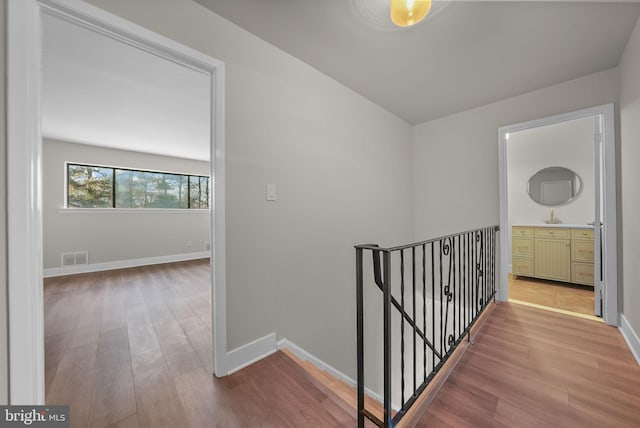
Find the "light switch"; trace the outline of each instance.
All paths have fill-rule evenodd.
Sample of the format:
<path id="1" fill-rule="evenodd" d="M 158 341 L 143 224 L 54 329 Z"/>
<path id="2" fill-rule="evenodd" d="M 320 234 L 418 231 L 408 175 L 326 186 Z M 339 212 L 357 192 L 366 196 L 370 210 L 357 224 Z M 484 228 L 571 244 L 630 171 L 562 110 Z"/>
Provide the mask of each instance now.
<path id="1" fill-rule="evenodd" d="M 276 201 L 276 185 L 274 184 L 267 184 L 266 195 L 266 200 L 269 201 Z"/>

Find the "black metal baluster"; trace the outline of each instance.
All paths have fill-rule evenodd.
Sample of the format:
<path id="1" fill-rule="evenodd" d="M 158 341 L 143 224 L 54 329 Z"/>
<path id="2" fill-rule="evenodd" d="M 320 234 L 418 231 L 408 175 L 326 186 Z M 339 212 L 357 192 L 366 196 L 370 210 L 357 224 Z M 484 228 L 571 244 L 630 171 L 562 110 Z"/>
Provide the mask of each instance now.
<path id="1" fill-rule="evenodd" d="M 384 422 L 384 426 L 388 427 L 392 426 L 391 399 L 391 313 L 391 280 L 390 257 L 390 252 L 385 250 L 383 263 L 384 275 L 384 318 L 383 322 L 384 348 L 383 368 L 384 372 L 383 390 Z"/>
<path id="2" fill-rule="evenodd" d="M 400 321 L 401 343 L 401 356 L 400 354 L 401 362 L 401 406 L 404 406 L 405 402 L 405 357 L 404 352 L 405 348 L 404 323 L 405 325 L 404 317 L 401 317 Z M 404 255 L 404 250 L 400 250 L 401 272 L 401 312 L 405 314 L 405 298 Z"/>
<path id="3" fill-rule="evenodd" d="M 431 292 L 431 300 L 432 328 L 432 332 L 431 341 L 433 345 L 432 354 L 432 372 L 435 367 L 435 306 L 435 277 L 434 242 L 431 242 Z"/>
<path id="4" fill-rule="evenodd" d="M 486 272 L 487 274 L 486 263 L 486 234 L 484 230 L 481 232 L 482 240 L 482 249 L 483 247 L 482 261 L 483 271 L 482 269 L 483 289 L 483 297 L 482 301 L 483 307 L 486 305 L 487 297 L 487 277 Z"/>
<path id="5" fill-rule="evenodd" d="M 443 279 L 442 262 L 443 242 L 444 241 L 440 240 L 439 263 L 439 268 L 440 276 L 439 274 L 440 290 L 440 315 L 439 322 L 440 326 L 439 333 L 440 351 L 440 355 L 443 356 L 444 354 L 444 345 L 443 330 L 442 332 L 443 326 Z"/>
<path id="6" fill-rule="evenodd" d="M 414 323 L 416 322 L 416 249 L 415 245 L 412 249 L 412 311 Z M 417 388 L 416 380 L 417 368 L 417 347 L 416 334 L 416 330 L 414 327 L 413 332 L 413 370 L 412 374 L 413 382 L 413 389 L 412 395 L 414 395 Z"/>
<path id="7" fill-rule="evenodd" d="M 491 256 L 492 264 L 492 292 L 494 301 L 495 303 L 496 295 L 496 282 L 495 278 L 496 270 L 495 262 L 496 248 L 496 240 L 497 236 L 496 232 L 497 232 L 495 228 L 493 228 L 493 232 L 492 235 L 493 239 L 492 244 L 492 258 Z"/>
<path id="8" fill-rule="evenodd" d="M 473 314 L 473 318 L 475 318 L 476 311 L 477 305 L 477 284 L 476 261 L 476 240 L 475 233 L 473 233 L 471 238 L 472 240 L 472 259 L 471 264 L 473 279 L 472 294 Z"/>
<path id="9" fill-rule="evenodd" d="M 452 294 L 452 298 L 453 306 L 452 310 L 453 320 L 453 329 L 452 336 L 454 340 L 457 335 L 457 321 L 456 312 L 457 308 L 456 303 L 456 299 L 457 295 L 456 290 L 456 265 L 455 261 L 456 259 L 456 255 L 455 236 L 450 240 L 452 241 L 451 258 L 453 261 L 453 276 L 452 281 L 450 287 L 450 291 Z"/>
<path id="10" fill-rule="evenodd" d="M 363 252 L 362 248 L 356 248 L 356 292 L 357 314 L 357 406 L 358 428 L 364 428 L 364 340 L 364 324 L 363 320 L 364 316 L 363 279 Z"/>
<path id="11" fill-rule="evenodd" d="M 462 297 L 463 301 L 462 305 L 463 311 L 464 331 L 468 325 L 467 316 L 467 310 L 466 306 L 467 298 L 467 283 L 466 285 L 467 280 L 466 269 L 467 269 L 466 260 L 467 249 L 466 248 L 466 235 L 461 235 L 463 249 L 462 250 L 462 273 L 463 277 L 462 288 Z"/>
<path id="12" fill-rule="evenodd" d="M 462 317 L 462 281 L 461 258 L 461 251 L 462 253 L 461 244 L 461 237 L 462 236 L 458 235 L 458 272 L 459 274 L 457 291 L 458 301 L 458 313 L 457 317 L 458 321 L 458 328 L 457 332 L 456 337 L 458 337 L 463 329 L 462 327 L 463 323 Z"/>
<path id="13" fill-rule="evenodd" d="M 489 253 L 489 242 L 490 236 L 488 228 L 485 228 L 485 263 L 484 261 L 485 267 L 485 306 L 489 303 L 490 289 L 489 291 L 490 285 L 490 276 Z"/>
<path id="14" fill-rule="evenodd" d="M 423 243 L 422 248 L 422 330 L 426 336 L 427 333 L 427 245 Z M 424 365 L 423 382 L 427 380 L 427 341 L 424 339 L 422 339 L 422 343 L 424 347 L 424 351 L 422 361 Z"/>

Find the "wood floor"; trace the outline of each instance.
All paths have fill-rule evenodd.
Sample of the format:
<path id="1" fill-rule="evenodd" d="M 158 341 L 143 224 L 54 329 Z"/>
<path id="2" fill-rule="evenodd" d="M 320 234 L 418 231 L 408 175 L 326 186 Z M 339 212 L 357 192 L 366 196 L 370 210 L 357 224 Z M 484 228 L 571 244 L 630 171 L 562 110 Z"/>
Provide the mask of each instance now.
<path id="1" fill-rule="evenodd" d="M 47 279 L 44 287 L 45 307 L 46 403 L 51 404 L 69 404 L 72 427 L 149 428 L 208 427 L 353 427 L 356 419 L 309 381 L 303 370 L 280 352 L 235 374 L 222 379 L 212 378 L 211 337 L 210 271 L 208 260 Z"/>
<path id="2" fill-rule="evenodd" d="M 207 261 L 181 263 L 49 279 L 45 280 L 46 390 L 48 404 L 69 404 L 73 427 L 172 427 L 355 427 L 354 405 L 340 400 L 340 395 L 319 387 L 304 369 L 281 351 L 226 378 L 216 379 L 211 376 L 211 332 L 209 266 Z M 427 427 L 640 427 L 640 370 L 617 329 L 595 322 L 506 303 L 497 306 L 417 426 Z"/>
<path id="3" fill-rule="evenodd" d="M 617 329 L 601 323 L 512 304 L 498 304 L 469 349 L 463 357 L 420 422 L 417 427 L 595 427 L 640 427 L 640 369 Z"/>
<path id="4" fill-rule="evenodd" d="M 509 298 L 516 300 L 548 307 L 586 315 L 594 315 L 594 294 L 593 287 L 583 286 L 531 278 L 524 277 L 520 276 L 515 279 L 510 273 L 509 280 Z"/>

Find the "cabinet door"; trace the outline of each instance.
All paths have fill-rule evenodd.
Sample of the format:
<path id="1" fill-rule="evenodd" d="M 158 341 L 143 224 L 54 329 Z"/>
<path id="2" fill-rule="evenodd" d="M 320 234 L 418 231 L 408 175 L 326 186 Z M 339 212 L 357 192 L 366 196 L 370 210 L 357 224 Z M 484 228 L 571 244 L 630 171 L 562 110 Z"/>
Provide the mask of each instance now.
<path id="1" fill-rule="evenodd" d="M 533 242 L 533 238 L 523 238 L 514 236 L 512 240 L 512 252 L 513 256 L 531 257 L 534 255 Z"/>
<path id="2" fill-rule="evenodd" d="M 585 240 L 572 240 L 572 260 L 581 262 L 592 263 L 594 262 L 594 245 L 593 241 Z"/>
<path id="3" fill-rule="evenodd" d="M 513 256 L 512 261 L 512 271 L 513 275 L 518 275 L 532 277 L 534 276 L 534 267 L 533 258 L 529 257 L 521 257 Z"/>
<path id="4" fill-rule="evenodd" d="M 587 285 L 594 286 L 594 267 L 592 263 L 588 263 L 572 262 L 572 283 Z"/>
<path id="5" fill-rule="evenodd" d="M 541 278 L 553 280 L 569 282 L 570 280 L 571 266 L 570 241 L 562 239 L 549 239 L 535 238 L 534 266 L 535 276 Z"/>

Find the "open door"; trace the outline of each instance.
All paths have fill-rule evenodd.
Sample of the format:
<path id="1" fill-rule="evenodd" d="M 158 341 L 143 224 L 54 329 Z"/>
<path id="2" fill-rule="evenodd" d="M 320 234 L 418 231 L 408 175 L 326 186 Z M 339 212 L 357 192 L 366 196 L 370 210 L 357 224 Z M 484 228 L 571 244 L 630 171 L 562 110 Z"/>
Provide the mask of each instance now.
<path id="1" fill-rule="evenodd" d="M 604 285 L 602 239 L 603 233 L 603 183 L 603 163 L 602 124 L 602 116 L 598 115 L 594 117 L 594 134 L 595 154 L 594 158 L 595 162 L 595 205 L 594 228 L 594 312 L 596 316 L 603 317 L 603 289 Z"/>

